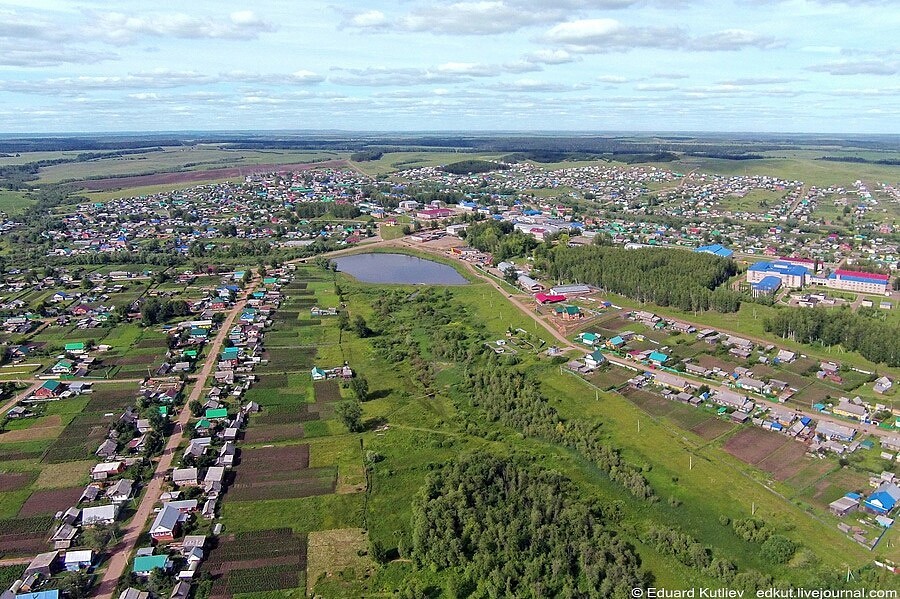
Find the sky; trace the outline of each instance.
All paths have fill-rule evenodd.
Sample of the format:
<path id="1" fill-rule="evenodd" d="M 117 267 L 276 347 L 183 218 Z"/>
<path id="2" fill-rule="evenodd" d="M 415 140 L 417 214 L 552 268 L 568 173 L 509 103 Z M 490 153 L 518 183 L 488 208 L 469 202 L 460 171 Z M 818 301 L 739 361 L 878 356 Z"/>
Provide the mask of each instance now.
<path id="1" fill-rule="evenodd" d="M 117 1 L 0 0 L 0 133 L 214 130 L 481 131 L 683 131 L 861 133 L 900 133 L 900 11 L 895 0 L 363 0 L 348 2 L 309 0 L 247 0 Z"/>

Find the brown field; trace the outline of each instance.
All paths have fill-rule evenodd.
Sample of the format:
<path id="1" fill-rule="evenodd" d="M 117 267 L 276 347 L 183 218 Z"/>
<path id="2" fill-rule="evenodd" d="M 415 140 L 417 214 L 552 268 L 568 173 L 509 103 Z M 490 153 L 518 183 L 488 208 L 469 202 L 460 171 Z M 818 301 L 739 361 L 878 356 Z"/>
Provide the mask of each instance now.
<path id="1" fill-rule="evenodd" d="M 720 436 L 728 432 L 734 428 L 734 424 L 715 417 L 710 417 L 709 419 L 691 428 L 690 430 L 705 440 L 711 440 Z"/>
<path id="2" fill-rule="evenodd" d="M 27 487 L 37 478 L 37 472 L 28 472 L 0 473 L 0 492 L 13 491 Z"/>
<path id="3" fill-rule="evenodd" d="M 62 420 L 60 415 L 52 415 L 41 418 L 28 428 L 6 431 L 0 436 L 0 440 L 5 443 L 10 443 L 24 441 L 51 439 L 58 437 L 63 429 Z"/>
<path id="4" fill-rule="evenodd" d="M 257 592 L 262 593 L 304 587 L 305 572 L 307 565 L 307 543 L 305 535 L 295 535 L 289 528 L 222 536 L 201 568 L 213 576 L 213 585 L 209 595 L 211 599 L 228 599 L 239 593 Z"/>
<path id="5" fill-rule="evenodd" d="M 168 173 L 160 173 L 127 177 L 116 177 L 104 179 L 88 180 L 79 183 L 83 188 L 93 191 L 102 191 L 140 187 L 176 184 L 207 181 L 232 178 L 252 174 L 309 170 L 317 168 L 340 168 L 348 165 L 344 159 L 314 163 L 286 164 L 267 164 L 196 171 L 188 171 Z"/>
<path id="6" fill-rule="evenodd" d="M 723 360 L 710 355 L 703 354 L 697 357 L 696 360 L 703 368 L 711 369 L 716 367 L 730 373 L 737 364 L 733 362 Z"/>
<path id="7" fill-rule="evenodd" d="M 755 465 L 762 461 L 786 443 L 795 443 L 794 441 L 777 433 L 766 431 L 758 427 L 748 427 L 730 438 L 724 445 L 725 451 L 744 462 Z"/>
<path id="8" fill-rule="evenodd" d="M 756 464 L 757 467 L 772 474 L 775 479 L 781 481 L 794 476 L 798 474 L 806 464 L 803 459 L 806 453 L 806 447 L 802 444 L 796 441 L 788 439 L 788 441 L 772 453 Z"/>
<path id="9" fill-rule="evenodd" d="M 841 392 L 825 385 L 817 381 L 803 388 L 796 394 L 789 401 L 807 406 L 817 403 L 826 403 L 828 397 L 834 398 L 840 396 Z"/>
<path id="10" fill-rule="evenodd" d="M 279 442 L 302 438 L 304 434 L 304 430 L 302 424 L 298 423 L 288 423 L 284 424 L 265 425 L 259 424 L 248 428 L 245 434 L 244 439 L 247 444 L 254 444 Z"/>
<path id="11" fill-rule="evenodd" d="M 325 402 L 334 402 L 342 400 L 339 383 L 335 380 L 327 380 L 325 381 L 318 381 L 314 382 L 315 399 L 316 403 Z"/>
<path id="12" fill-rule="evenodd" d="M 802 374 L 809 370 L 814 365 L 818 364 L 818 361 L 808 358 L 800 358 L 791 363 L 784 365 L 785 369 L 797 374 Z"/>
<path id="13" fill-rule="evenodd" d="M 245 478 L 249 479 L 255 476 L 265 476 L 270 472 L 301 469 L 309 467 L 309 455 L 310 449 L 308 444 L 279 447 L 271 447 L 256 449 L 248 449 L 241 452 L 238 478 Z"/>
<path id="14" fill-rule="evenodd" d="M 27 517 L 41 515 L 54 515 L 59 511 L 63 511 L 76 505 L 84 489 L 80 486 L 67 488 L 40 490 L 36 491 L 30 495 L 21 508 L 18 516 Z"/>

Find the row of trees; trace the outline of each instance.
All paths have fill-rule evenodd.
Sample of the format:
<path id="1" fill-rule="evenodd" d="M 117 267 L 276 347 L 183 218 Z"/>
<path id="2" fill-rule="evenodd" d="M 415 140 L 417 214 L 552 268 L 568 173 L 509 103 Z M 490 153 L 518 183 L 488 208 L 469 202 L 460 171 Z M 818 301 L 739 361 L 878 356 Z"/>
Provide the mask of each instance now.
<path id="1" fill-rule="evenodd" d="M 570 498 L 575 494 L 570 482 L 557 473 L 532 469 L 515 460 L 477 454 L 460 460 L 429 476 L 414 502 L 412 558 L 419 567 L 449 568 L 458 567 L 464 570 L 463 582 L 457 584 L 457 596 L 468 596 L 478 590 L 478 596 L 585 597 L 609 598 L 628 597 L 632 589 L 645 587 L 649 582 L 632 547 L 606 529 L 601 515 Z"/>
<path id="2" fill-rule="evenodd" d="M 875 363 L 884 363 L 890 366 L 900 366 L 900 329 L 897 325 L 884 323 L 877 319 L 854 313 L 848 309 L 802 308 L 782 308 L 764 320 L 765 330 L 786 339 L 791 339 L 800 343 L 820 343 L 826 346 L 840 346 L 847 350 L 858 351 L 862 356 Z"/>
<path id="3" fill-rule="evenodd" d="M 512 223 L 487 220 L 470 225 L 465 232 L 465 239 L 469 245 L 482 251 L 491 253 L 495 261 L 500 261 L 526 255 L 539 245 L 535 238 L 514 230 Z"/>
<path id="4" fill-rule="evenodd" d="M 172 318 L 176 317 L 185 316 L 190 314 L 190 306 L 183 300 L 163 300 L 153 297 L 146 300 L 141 307 L 141 322 L 143 326 L 152 326 L 156 324 L 165 322 Z"/>

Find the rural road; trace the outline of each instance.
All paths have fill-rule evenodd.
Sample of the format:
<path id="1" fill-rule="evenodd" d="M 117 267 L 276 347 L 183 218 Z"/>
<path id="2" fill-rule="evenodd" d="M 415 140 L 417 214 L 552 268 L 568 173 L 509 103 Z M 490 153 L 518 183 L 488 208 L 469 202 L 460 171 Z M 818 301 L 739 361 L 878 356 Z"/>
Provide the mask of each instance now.
<path id="1" fill-rule="evenodd" d="M 192 400 L 200 400 L 207 380 L 217 365 L 221 348 L 237 316 L 243 311 L 248 297 L 255 289 L 259 282 L 258 278 L 244 291 L 243 296 L 228 313 L 209 349 L 209 353 L 189 395 L 186 399 L 174 427 L 173 434 L 169 437 L 152 479 L 147 483 L 145 492 L 136 512 L 124 532 L 122 539 L 118 545 L 111 549 L 111 557 L 101 580 L 93 595 L 105 599 L 112 599 L 118 581 L 124 573 L 139 536 L 146 526 L 161 493 L 163 483 L 166 473 L 171 467 L 175 451 L 182 441 L 185 428 L 191 416 L 188 406 Z"/>

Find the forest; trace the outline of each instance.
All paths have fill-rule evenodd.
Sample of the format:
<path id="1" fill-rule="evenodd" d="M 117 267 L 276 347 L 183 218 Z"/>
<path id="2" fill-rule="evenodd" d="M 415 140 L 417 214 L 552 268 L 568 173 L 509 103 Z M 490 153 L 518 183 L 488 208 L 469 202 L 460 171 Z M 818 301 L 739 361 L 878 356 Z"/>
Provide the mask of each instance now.
<path id="1" fill-rule="evenodd" d="M 629 598 L 631 589 L 648 586 L 649 576 L 641 571 L 639 559 L 630 545 L 606 528 L 602 511 L 591 509 L 571 497 L 576 495 L 569 481 L 558 473 L 533 469 L 516 460 L 477 454 L 456 461 L 428 477 L 414 504 L 413 527 L 413 558 L 419 567 L 457 568 L 463 573 L 453 580 L 458 596 L 467 596 L 478 590 L 480 596 L 577 597 Z"/>
<path id="2" fill-rule="evenodd" d="M 510 167 L 504 164 L 485 160 L 471 159 L 460 161 L 448 164 L 442 167 L 442 171 L 457 175 L 483 173 L 499 170 L 508 170 Z"/>
<path id="3" fill-rule="evenodd" d="M 819 343 L 825 346 L 840 346 L 847 350 L 857 351 L 865 358 L 876 363 L 883 363 L 889 366 L 900 366 L 900 327 L 886 323 L 878 319 L 854 313 L 847 309 L 807 308 L 780 308 L 777 313 L 767 318 L 764 322 L 765 330 L 784 338 L 807 344 Z"/>
<path id="4" fill-rule="evenodd" d="M 703 311 L 734 312 L 739 309 L 742 295 L 722 286 L 737 273 L 737 265 L 732 261 L 707 254 L 671 249 L 644 248 L 632 250 L 616 247 L 585 246 L 572 248 L 561 244 L 552 248 L 541 247 L 535 253 L 535 265 L 548 279 L 583 283 L 642 302 L 650 302 L 662 306 L 670 306 L 686 311 Z"/>

